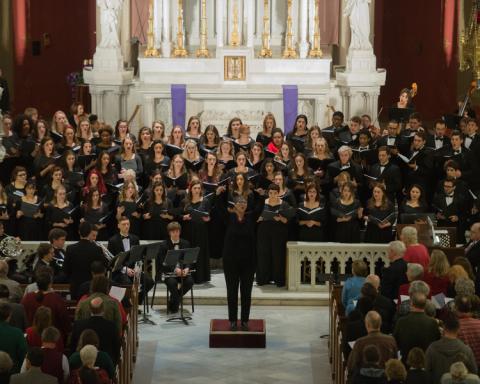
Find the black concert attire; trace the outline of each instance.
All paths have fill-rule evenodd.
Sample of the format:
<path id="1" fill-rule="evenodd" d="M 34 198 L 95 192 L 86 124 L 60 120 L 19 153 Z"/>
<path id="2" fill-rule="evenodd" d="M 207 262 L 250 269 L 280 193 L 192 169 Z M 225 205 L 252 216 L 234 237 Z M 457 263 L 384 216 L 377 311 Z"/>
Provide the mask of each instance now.
<path id="1" fill-rule="evenodd" d="M 183 214 L 185 215 L 189 214 L 192 219 L 184 221 L 182 226 L 184 237 L 188 240 L 192 247 L 200 247 L 200 252 L 197 260 L 196 269 L 194 276 L 195 283 L 199 284 L 210 281 L 210 262 L 209 237 L 208 232 L 209 226 L 209 222 L 205 222 L 201 217 L 209 217 L 211 210 L 211 204 L 208 198 L 204 198 L 200 201 L 195 203 L 189 203 L 183 202 Z"/>
<path id="2" fill-rule="evenodd" d="M 78 287 L 85 282 L 91 280 L 91 266 L 92 262 L 97 261 L 107 264 L 105 257 L 101 248 L 94 243 L 86 239 L 81 239 L 80 241 L 74 244 L 67 246 L 65 254 L 65 260 L 63 265 L 64 271 L 68 278 L 70 283 L 70 291 L 72 295 L 72 299 L 78 299 Z"/>
<path id="3" fill-rule="evenodd" d="M 436 150 L 447 149 L 445 148 L 451 147 L 450 139 L 446 136 L 442 136 L 442 137 L 432 134 L 431 134 L 427 136 L 426 143 L 426 147 Z"/>
<path id="4" fill-rule="evenodd" d="M 295 150 L 297 152 L 302 152 L 303 154 L 305 147 L 305 142 L 307 138 L 308 132 L 303 135 L 298 135 L 292 131 L 286 135 L 286 139 L 285 141 L 289 142 Z"/>
<path id="5" fill-rule="evenodd" d="M 143 218 L 142 221 L 142 238 L 148 240 L 163 240 L 168 237 L 167 226 L 171 220 L 167 218 L 163 218 L 160 216 L 166 214 L 174 216 L 173 211 L 173 207 L 172 202 L 168 199 L 160 204 L 153 202 L 148 202 L 144 209 L 144 213 L 149 213 L 151 217 L 148 219 Z"/>
<path id="6" fill-rule="evenodd" d="M 60 208 L 52 204 L 49 204 L 46 209 L 46 213 L 45 220 L 49 230 L 53 228 L 58 228 L 62 229 L 67 232 L 67 240 L 70 241 L 75 239 L 75 235 L 77 232 L 78 213 L 72 203 L 68 202 L 68 205 L 63 208 Z M 67 225 L 66 227 L 58 225 L 59 223 L 65 224 L 64 219 L 72 219 L 75 221 L 72 223 Z"/>
<path id="7" fill-rule="evenodd" d="M 341 172 L 345 171 L 349 173 L 352 179 L 356 181 L 358 185 L 361 185 L 363 181 L 363 171 L 361 167 L 357 164 L 356 164 L 351 161 L 349 163 L 342 165 L 339 160 L 329 163 L 327 170 L 328 176 L 330 183 L 333 183 L 334 178 L 340 174 Z"/>
<path id="8" fill-rule="evenodd" d="M 111 223 L 112 213 L 108 208 L 106 204 L 102 202 L 100 208 L 90 208 L 86 205 L 82 205 L 82 211 L 84 220 L 92 225 L 96 226 L 99 224 L 104 224 Z M 97 241 L 106 241 L 108 238 L 108 224 L 107 227 L 104 227 L 98 230 Z"/>
<path id="9" fill-rule="evenodd" d="M 117 204 L 117 208 L 122 207 L 125 209 L 121 215 L 127 217 L 130 222 L 130 232 L 137 236 L 141 236 L 141 229 L 142 215 L 141 217 L 142 209 L 142 205 L 141 201 L 142 197 L 141 195 L 136 201 L 119 201 Z"/>
<path id="10" fill-rule="evenodd" d="M 42 154 L 40 154 L 34 158 L 33 166 L 36 180 L 37 191 L 42 191 L 43 187 L 47 182 L 49 177 L 48 173 L 41 176 L 40 173 L 42 171 L 51 164 L 53 164 L 55 160 L 53 156 L 48 157 Z"/>
<path id="11" fill-rule="evenodd" d="M 249 318 L 251 302 L 251 293 L 254 279 L 256 260 L 255 253 L 256 249 L 255 234 L 255 222 L 252 214 L 246 213 L 241 222 L 236 214 L 230 214 L 227 220 L 227 227 L 224 244 L 223 253 L 223 264 L 226 284 L 227 288 L 228 314 L 230 322 L 236 322 L 238 315 L 238 291 L 240 287 L 241 305 L 241 322 L 248 322 Z"/>
<path id="12" fill-rule="evenodd" d="M 150 175 L 157 170 L 160 170 L 163 174 L 163 172 L 167 171 L 170 165 L 170 159 L 168 156 L 164 156 L 162 160 L 159 162 L 155 162 L 155 159 L 153 155 L 151 157 L 147 158 L 144 164 L 144 170 L 146 175 Z"/>
<path id="13" fill-rule="evenodd" d="M 171 312 L 177 312 L 180 302 L 181 294 L 185 295 L 191 289 L 194 284 L 193 276 L 190 274 L 183 278 L 183 290 L 179 285 L 181 281 L 181 277 L 178 276 L 174 277 L 165 277 L 164 282 L 170 294 L 170 298 L 167 304 Z M 173 243 L 170 237 L 168 237 L 161 249 L 157 258 L 157 275 L 162 271 L 165 273 L 174 273 L 176 267 L 180 268 L 183 266 L 179 265 L 172 268 L 163 266 L 163 262 L 165 258 L 167 251 L 172 250 L 176 250 L 190 248 L 190 244 L 187 240 L 179 239 L 178 243 Z M 190 268 L 193 266 L 184 266 L 184 268 Z"/>
<path id="14" fill-rule="evenodd" d="M 189 177 L 187 172 L 186 172 L 179 176 L 175 178 L 168 176 L 168 172 L 165 172 L 163 176 L 164 183 L 167 190 L 167 196 L 172 202 L 174 207 L 178 207 L 185 196 L 189 181 Z"/>
<path id="15" fill-rule="evenodd" d="M 404 179 L 406 189 L 408 189 L 411 185 L 416 184 L 420 185 L 425 192 L 428 201 L 430 201 L 429 197 L 433 194 L 434 188 L 430 188 L 433 181 L 434 162 L 433 151 L 434 150 L 424 147 L 417 151 L 415 150 L 409 152 L 407 156 L 410 164 L 415 163 L 417 168 L 413 169 L 411 168 L 404 162 Z"/>
<path id="16" fill-rule="evenodd" d="M 257 232 L 257 265 L 256 280 L 258 285 L 263 285 L 268 284 L 272 280 L 279 286 L 285 286 L 286 245 L 288 238 L 288 225 L 273 219 L 273 216 L 280 215 L 286 217 L 284 212 L 291 207 L 282 200 L 281 203 L 276 205 L 270 205 L 265 203 L 261 214 L 262 220 L 259 222 Z"/>
<path id="17" fill-rule="evenodd" d="M 360 242 L 360 226 L 357 212 L 360 207 L 360 202 L 355 198 L 351 204 L 345 205 L 338 199 L 332 203 L 330 208 L 330 212 L 334 221 L 334 241 L 344 243 L 356 243 Z M 336 219 L 341 217 L 350 217 L 350 220 L 341 222 L 337 222 Z"/>
<path id="18" fill-rule="evenodd" d="M 318 208 L 307 208 L 304 203 L 299 204 L 297 211 L 297 218 L 298 222 L 303 221 L 307 221 L 311 220 L 320 223 L 320 226 L 315 225 L 311 227 L 299 223 L 298 241 L 316 242 L 320 242 L 325 241 L 325 233 L 324 228 L 327 222 L 327 210 L 325 204 L 325 200 L 323 196 L 320 196 L 320 200 Z"/>
<path id="19" fill-rule="evenodd" d="M 43 213 L 44 209 L 43 202 L 37 196 L 37 203 L 35 204 L 28 203 L 20 199 L 15 202 L 15 217 L 17 212 L 22 210 L 23 214 L 20 218 L 16 219 L 17 233 L 22 241 L 40 241 L 45 238 L 44 217 L 33 217 L 37 213 Z"/>
<path id="20" fill-rule="evenodd" d="M 402 176 L 400 168 L 395 164 L 391 160 L 389 162 L 383 165 L 379 163 L 374 164 L 370 169 L 370 171 L 366 179 L 372 182 L 379 182 L 384 184 L 387 196 L 390 201 L 393 202 L 398 199 L 402 189 Z"/>
<path id="21" fill-rule="evenodd" d="M 263 148 L 266 148 L 269 143 L 271 142 L 271 136 L 267 136 L 265 135 L 261 132 L 260 131 L 257 135 L 256 140 L 254 141 L 261 143 L 263 146 Z"/>
<path id="22" fill-rule="evenodd" d="M 366 208 L 364 214 L 368 217 L 368 221 L 364 241 L 366 243 L 388 243 L 393 240 L 393 236 L 392 227 L 396 220 L 395 210 L 392 204 L 388 203 L 384 210 L 382 207 L 375 206 Z M 384 228 L 380 228 L 380 224 L 389 222 L 391 225 Z"/>
<path id="23" fill-rule="evenodd" d="M 466 229 L 465 223 L 466 225 L 467 209 L 466 210 L 467 197 L 458 192 L 456 189 L 448 195 L 443 190 L 435 194 L 432 203 L 432 207 L 435 212 L 441 214 L 445 218 L 437 218 L 437 226 L 442 227 L 455 227 L 457 230 L 457 243 L 465 243 L 465 238 L 464 234 Z M 452 216 L 458 216 L 458 221 L 454 222 L 449 218 Z"/>

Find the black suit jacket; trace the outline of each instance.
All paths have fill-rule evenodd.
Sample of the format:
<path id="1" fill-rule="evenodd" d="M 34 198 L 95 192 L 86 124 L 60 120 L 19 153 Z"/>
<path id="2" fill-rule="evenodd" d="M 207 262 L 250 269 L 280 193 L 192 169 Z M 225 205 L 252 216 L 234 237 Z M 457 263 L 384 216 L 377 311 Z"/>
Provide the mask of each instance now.
<path id="1" fill-rule="evenodd" d="M 381 167 L 380 163 L 377 163 L 372 166 L 370 172 L 370 176 L 374 177 L 378 179 L 378 181 L 383 181 L 386 187 L 386 191 L 390 198 L 400 191 L 402 187 L 402 177 L 400 168 L 394 164 L 390 161 L 385 167 L 383 172 L 381 172 Z"/>
<path id="2" fill-rule="evenodd" d="M 433 153 L 434 151 L 428 148 L 424 147 L 415 156 L 412 161 L 419 167 L 415 170 L 409 167 L 404 163 L 405 175 L 404 180 L 408 183 L 408 187 L 414 184 L 418 184 L 422 186 L 426 190 L 433 190 L 433 188 L 428 188 L 432 180 L 434 169 L 434 160 Z M 414 152 L 412 150 L 407 157 L 411 158 Z"/>
<path id="3" fill-rule="evenodd" d="M 474 269 L 475 271 L 476 269 L 477 275 L 480 271 L 480 241 L 476 241 L 478 242 L 467 252 L 466 252 L 465 256 L 467 257 L 471 264 Z M 471 241 L 465 247 L 466 249 L 470 245 Z"/>
<path id="4" fill-rule="evenodd" d="M 91 316 L 90 318 L 82 320 L 78 320 L 74 322 L 72 331 L 70 349 L 72 351 L 76 351 L 79 338 L 82 332 L 87 329 L 91 329 L 96 332 L 99 337 L 100 344 L 99 346 L 99 350 L 106 352 L 112 359 L 115 365 L 118 361 L 120 348 L 120 339 L 115 325 L 112 321 L 108 320 L 101 316 Z"/>
<path id="5" fill-rule="evenodd" d="M 427 136 L 426 142 L 426 146 L 435 150 L 436 148 L 436 144 L 435 146 L 436 140 L 436 135 L 431 135 L 431 134 Z M 445 149 L 451 147 L 451 145 L 450 141 L 448 137 L 444 136 L 441 140 L 442 144 L 442 147 L 440 148 Z"/>
<path id="6" fill-rule="evenodd" d="M 399 286 L 407 282 L 406 272 L 407 270 L 407 262 L 402 258 L 391 263 L 389 267 L 384 268 L 382 271 L 380 293 L 384 296 L 392 300 L 397 299 L 398 297 Z"/>
<path id="7" fill-rule="evenodd" d="M 94 243 L 88 240 L 82 239 L 80 241 L 67 247 L 64 265 L 64 271 L 69 279 L 70 283 L 70 288 L 73 298 L 77 298 L 77 287 L 82 283 L 91 279 L 90 265 L 95 261 L 100 261 L 107 265 L 107 262 L 101 249 Z"/>
<path id="8" fill-rule="evenodd" d="M 456 191 L 454 192 L 453 199 L 451 204 L 447 206 L 446 201 L 446 196 L 443 190 L 435 194 L 432 202 L 433 208 L 436 212 L 442 214 L 446 219 L 439 219 L 438 226 L 457 226 L 458 222 L 454 223 L 449 220 L 449 217 L 454 215 L 458 216 L 460 220 L 464 219 L 467 213 L 466 210 L 466 205 L 467 197 L 462 195 Z"/>
<path id="9" fill-rule="evenodd" d="M 363 184 L 363 173 L 362 168 L 351 160 L 350 163 L 350 167 L 344 170 L 348 172 L 353 180 L 354 178 L 358 184 Z M 327 175 L 331 183 L 333 183 L 333 179 L 339 174 L 343 171 L 341 168 L 340 161 L 336 161 L 329 164 L 327 168 Z"/>
<path id="10" fill-rule="evenodd" d="M 118 253 L 123 252 L 125 251 L 121 235 L 117 233 L 108 240 L 108 249 L 112 254 L 116 256 Z M 140 241 L 139 237 L 135 235 L 130 233 L 128 236 L 130 240 L 130 247 L 133 247 L 135 245 L 139 245 Z"/>
<path id="11" fill-rule="evenodd" d="M 166 254 L 168 250 L 173 250 L 174 246 L 169 237 L 161 246 L 160 250 L 157 257 L 156 263 L 157 271 L 168 272 L 173 272 L 174 268 L 166 267 L 162 266 L 165 259 Z M 180 238 L 179 243 L 179 249 L 183 249 L 191 247 L 189 241 Z"/>

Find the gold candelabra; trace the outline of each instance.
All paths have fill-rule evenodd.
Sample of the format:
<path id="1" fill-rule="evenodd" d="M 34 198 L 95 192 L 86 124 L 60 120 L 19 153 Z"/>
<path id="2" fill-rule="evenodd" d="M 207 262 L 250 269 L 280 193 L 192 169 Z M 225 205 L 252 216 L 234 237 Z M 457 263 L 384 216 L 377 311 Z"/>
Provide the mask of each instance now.
<path id="1" fill-rule="evenodd" d="M 178 0 L 178 24 L 177 41 L 177 45 L 173 52 L 173 56 L 176 57 L 187 57 L 188 53 L 184 46 L 183 20 L 183 2 L 182 0 Z"/>
<path id="2" fill-rule="evenodd" d="M 155 48 L 154 29 L 154 9 L 153 0 L 150 0 L 149 9 L 148 27 L 147 38 L 147 47 L 144 53 L 145 57 L 156 57 L 160 56 L 159 50 Z"/>
<path id="3" fill-rule="evenodd" d="M 272 57 L 272 51 L 270 47 L 270 29 L 269 6 L 269 0 L 264 0 L 264 10 L 263 23 L 262 44 L 262 48 L 260 52 L 259 57 L 268 58 Z"/>
<path id="4" fill-rule="evenodd" d="M 287 14 L 288 12 L 285 40 L 285 48 L 283 54 L 283 58 L 297 58 L 297 53 L 293 43 L 293 32 L 292 9 L 292 0 L 288 0 L 287 7 Z"/>
<path id="5" fill-rule="evenodd" d="M 319 14 L 319 0 L 315 0 L 315 5 L 314 10 L 315 14 L 314 21 L 314 28 L 313 45 L 310 51 L 309 56 L 309 57 L 314 58 L 320 58 L 324 55 L 320 47 L 320 35 Z"/>
<path id="6" fill-rule="evenodd" d="M 209 56 L 209 52 L 207 44 L 207 13 L 206 0 L 201 0 L 201 27 L 200 42 L 200 46 L 198 50 L 197 48 L 196 55 L 197 57 L 201 57 L 208 58 Z"/>
<path id="7" fill-rule="evenodd" d="M 239 46 L 240 44 L 240 40 L 238 26 L 238 2 L 237 0 L 234 2 L 233 9 L 233 26 L 230 38 L 230 45 L 233 46 Z"/>

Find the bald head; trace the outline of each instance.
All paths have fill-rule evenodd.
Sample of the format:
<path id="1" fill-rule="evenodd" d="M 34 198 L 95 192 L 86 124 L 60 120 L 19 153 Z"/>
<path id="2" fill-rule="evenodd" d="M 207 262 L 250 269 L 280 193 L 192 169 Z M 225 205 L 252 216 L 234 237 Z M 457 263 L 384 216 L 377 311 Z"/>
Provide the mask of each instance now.
<path id="1" fill-rule="evenodd" d="M 92 315 L 102 315 L 104 310 L 104 306 L 103 299 L 99 297 L 94 297 L 90 302 L 90 310 Z"/>
<path id="2" fill-rule="evenodd" d="M 374 274 L 371 274 L 366 277 L 365 282 L 371 284 L 378 292 L 380 285 L 380 277 Z"/>
<path id="3" fill-rule="evenodd" d="M 7 262 L 3 260 L 0 260 L 0 277 L 6 277 L 8 274 L 9 268 Z"/>
<path id="4" fill-rule="evenodd" d="M 368 332 L 379 331 L 381 327 L 382 323 L 382 321 L 381 317 L 379 313 L 375 311 L 369 311 L 365 317 L 365 326 Z"/>
<path id="5" fill-rule="evenodd" d="M 473 241 L 479 241 L 480 239 L 480 222 L 479 222 L 472 224 L 470 231 L 470 239 Z"/>

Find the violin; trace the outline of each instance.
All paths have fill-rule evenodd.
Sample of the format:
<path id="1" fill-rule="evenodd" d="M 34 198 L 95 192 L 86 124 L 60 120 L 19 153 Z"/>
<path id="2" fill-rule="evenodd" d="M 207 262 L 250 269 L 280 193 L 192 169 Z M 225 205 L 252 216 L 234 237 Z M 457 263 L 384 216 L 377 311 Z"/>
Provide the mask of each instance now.
<path id="1" fill-rule="evenodd" d="M 471 96 L 476 89 L 477 88 L 477 84 L 476 81 L 472 81 L 470 85 L 470 87 L 467 93 L 466 94 L 462 104 L 459 109 L 458 114 L 459 117 L 464 117 L 465 111 L 468 104 L 470 100 Z"/>

